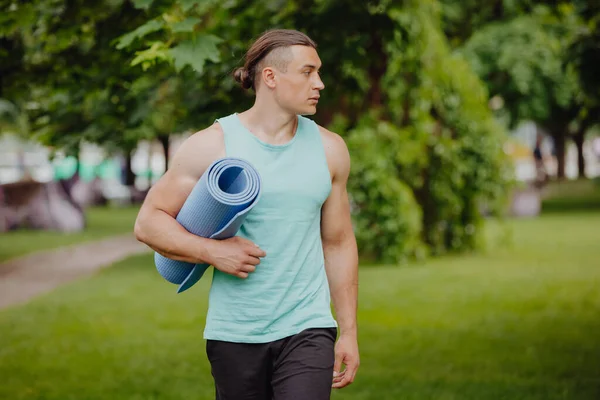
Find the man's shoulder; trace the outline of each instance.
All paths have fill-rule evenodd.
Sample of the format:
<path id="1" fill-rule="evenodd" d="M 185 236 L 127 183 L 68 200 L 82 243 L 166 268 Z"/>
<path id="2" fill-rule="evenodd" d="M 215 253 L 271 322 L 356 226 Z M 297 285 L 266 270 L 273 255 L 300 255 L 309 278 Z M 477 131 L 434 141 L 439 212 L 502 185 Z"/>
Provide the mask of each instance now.
<path id="1" fill-rule="evenodd" d="M 218 123 L 215 123 L 210 126 L 194 133 L 187 138 L 180 146 L 175 154 L 172 165 L 177 170 L 181 169 L 185 172 L 192 172 L 193 175 L 201 175 L 208 166 L 215 160 L 225 155 L 225 149 L 222 129 Z"/>
<path id="2" fill-rule="evenodd" d="M 328 163 L 334 176 L 337 175 L 346 176 L 350 166 L 350 157 L 348 148 L 342 136 L 323 127 L 317 124 L 320 132 Z"/>
<path id="3" fill-rule="evenodd" d="M 320 133 L 326 150 L 331 151 L 335 153 L 341 153 L 343 154 L 348 152 L 347 146 L 342 136 L 337 133 L 331 131 L 317 124 Z"/>
<path id="4" fill-rule="evenodd" d="M 190 136 L 187 140 L 190 142 L 196 143 L 199 142 L 205 145 L 210 144 L 218 145 L 219 143 L 223 144 L 223 138 L 224 134 L 221 126 L 218 122 L 214 122 L 213 124 L 201 130 L 197 131 Z"/>

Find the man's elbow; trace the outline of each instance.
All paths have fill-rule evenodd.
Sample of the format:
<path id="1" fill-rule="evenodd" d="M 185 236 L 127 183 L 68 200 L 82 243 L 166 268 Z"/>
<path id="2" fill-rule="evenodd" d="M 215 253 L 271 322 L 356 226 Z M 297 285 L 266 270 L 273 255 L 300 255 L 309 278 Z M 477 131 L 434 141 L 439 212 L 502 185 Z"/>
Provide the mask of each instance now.
<path id="1" fill-rule="evenodd" d="M 337 249 L 345 247 L 353 240 L 353 236 L 348 234 L 344 234 L 343 232 L 338 233 L 340 234 L 330 235 L 323 237 L 323 244 L 324 248 L 333 249 Z"/>
<path id="2" fill-rule="evenodd" d="M 133 232 L 136 239 L 137 240 L 143 243 L 147 244 L 147 232 L 144 215 L 143 215 L 141 211 L 140 213 L 136 219 Z"/>

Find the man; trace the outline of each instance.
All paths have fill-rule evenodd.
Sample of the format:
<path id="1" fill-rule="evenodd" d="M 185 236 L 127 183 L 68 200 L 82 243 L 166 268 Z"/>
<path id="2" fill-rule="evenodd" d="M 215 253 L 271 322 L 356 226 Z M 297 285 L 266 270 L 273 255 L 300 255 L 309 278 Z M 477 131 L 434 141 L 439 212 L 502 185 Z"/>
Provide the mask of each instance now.
<path id="1" fill-rule="evenodd" d="M 350 167 L 350 158 L 344 140 L 301 115 L 315 115 L 320 92 L 325 87 L 318 74 L 321 64 L 314 42 L 304 34 L 291 30 L 271 30 L 259 37 L 246 54 L 245 66 L 236 71 L 235 78 L 246 89 L 253 89 L 256 95 L 255 104 L 248 110 L 230 115 L 188 138 L 175 155 L 168 171 L 150 191 L 140 211 L 135 227 L 136 237 L 164 256 L 193 263 L 208 263 L 214 267 L 204 339 L 215 382 L 217 399 L 297 399 L 316 400 L 329 399 L 332 388 L 342 388 L 353 382 L 359 363 L 356 316 L 357 298 L 357 250 L 351 222 L 346 185 Z M 175 221 L 178 212 L 197 181 L 213 161 L 224 156 L 243 157 L 256 168 L 262 179 L 261 199 L 248 215 L 236 237 L 219 241 L 193 236 Z M 330 305 L 332 299 L 337 321 L 333 319 Z"/>

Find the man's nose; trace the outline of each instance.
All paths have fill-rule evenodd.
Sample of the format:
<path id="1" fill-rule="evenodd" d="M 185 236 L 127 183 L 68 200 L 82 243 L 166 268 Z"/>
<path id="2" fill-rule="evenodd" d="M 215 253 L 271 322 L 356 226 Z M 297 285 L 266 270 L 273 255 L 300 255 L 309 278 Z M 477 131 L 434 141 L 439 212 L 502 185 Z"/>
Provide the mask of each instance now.
<path id="1" fill-rule="evenodd" d="M 319 90 L 323 90 L 325 86 L 323 82 L 319 76 L 317 74 L 317 77 L 314 83 L 314 89 Z"/>

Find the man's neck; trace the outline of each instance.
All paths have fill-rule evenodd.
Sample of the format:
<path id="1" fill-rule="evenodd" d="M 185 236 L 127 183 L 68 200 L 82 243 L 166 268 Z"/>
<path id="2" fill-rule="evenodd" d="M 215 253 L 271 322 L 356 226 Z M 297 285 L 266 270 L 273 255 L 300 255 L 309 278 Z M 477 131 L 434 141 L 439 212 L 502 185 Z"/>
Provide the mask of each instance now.
<path id="1" fill-rule="evenodd" d="M 257 101 L 254 106 L 238 115 L 241 121 L 245 126 L 249 130 L 260 139 L 268 143 L 276 145 L 284 144 L 293 138 L 297 125 L 297 116 L 283 110 L 276 105 L 265 104 Z"/>

